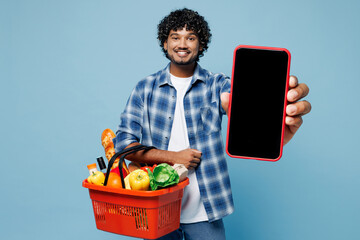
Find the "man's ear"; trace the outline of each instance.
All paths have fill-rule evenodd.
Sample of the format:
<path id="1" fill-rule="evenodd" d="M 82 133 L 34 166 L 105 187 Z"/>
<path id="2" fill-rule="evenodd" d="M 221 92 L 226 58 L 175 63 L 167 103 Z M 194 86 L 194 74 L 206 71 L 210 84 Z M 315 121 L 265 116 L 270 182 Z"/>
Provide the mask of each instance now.
<path id="1" fill-rule="evenodd" d="M 164 41 L 164 42 L 163 46 L 166 51 L 167 51 L 168 47 L 167 45 L 167 41 Z"/>

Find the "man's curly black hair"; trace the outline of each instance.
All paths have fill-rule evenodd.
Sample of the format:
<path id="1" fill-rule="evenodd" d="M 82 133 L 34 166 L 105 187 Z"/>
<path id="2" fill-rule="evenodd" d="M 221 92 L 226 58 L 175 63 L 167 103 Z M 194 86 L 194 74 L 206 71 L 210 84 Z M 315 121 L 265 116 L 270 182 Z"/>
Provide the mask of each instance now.
<path id="1" fill-rule="evenodd" d="M 206 20 L 195 11 L 185 8 L 177 10 L 172 12 L 161 20 L 158 26 L 158 36 L 159 44 L 166 57 L 169 58 L 167 52 L 164 48 L 164 43 L 168 38 L 169 34 L 171 30 L 180 30 L 186 26 L 186 30 L 190 30 L 195 32 L 199 39 L 199 43 L 202 48 L 199 52 L 196 61 L 198 61 L 200 57 L 202 57 L 204 53 L 208 48 L 208 44 L 210 43 L 211 39 L 211 34 L 210 29 Z"/>

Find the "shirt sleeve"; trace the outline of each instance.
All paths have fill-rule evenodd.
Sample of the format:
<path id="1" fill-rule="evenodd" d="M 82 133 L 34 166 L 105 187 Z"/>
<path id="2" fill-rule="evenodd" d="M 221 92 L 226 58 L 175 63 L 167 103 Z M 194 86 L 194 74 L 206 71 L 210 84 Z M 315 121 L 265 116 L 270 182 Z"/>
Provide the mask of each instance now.
<path id="1" fill-rule="evenodd" d="M 226 92 L 230 93 L 231 89 L 231 82 L 230 77 L 229 77 L 225 75 L 223 75 L 221 83 L 221 88 L 220 93 L 222 93 Z"/>
<path id="2" fill-rule="evenodd" d="M 116 137 L 113 140 L 115 151 L 118 152 L 122 150 L 127 146 L 132 143 L 136 142 L 140 142 L 142 131 L 143 112 L 144 107 L 143 100 L 141 97 L 141 89 L 138 84 L 132 92 L 129 98 L 124 111 L 120 117 L 120 124 L 116 133 Z"/>

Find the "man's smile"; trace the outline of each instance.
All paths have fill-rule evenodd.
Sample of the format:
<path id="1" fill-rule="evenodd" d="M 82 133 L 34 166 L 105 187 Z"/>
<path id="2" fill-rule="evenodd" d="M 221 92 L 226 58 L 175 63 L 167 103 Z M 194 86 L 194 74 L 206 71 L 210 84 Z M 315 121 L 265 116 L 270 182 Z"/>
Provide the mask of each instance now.
<path id="1" fill-rule="evenodd" d="M 190 53 L 190 51 L 184 50 L 175 50 L 175 51 L 179 57 L 185 57 L 189 55 Z"/>

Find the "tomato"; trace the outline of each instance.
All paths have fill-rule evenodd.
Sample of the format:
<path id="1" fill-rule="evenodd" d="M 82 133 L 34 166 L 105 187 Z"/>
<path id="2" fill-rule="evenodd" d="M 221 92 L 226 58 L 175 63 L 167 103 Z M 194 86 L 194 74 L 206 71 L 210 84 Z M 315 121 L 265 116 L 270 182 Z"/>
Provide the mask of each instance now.
<path id="1" fill-rule="evenodd" d="M 113 172 L 110 172 L 107 184 L 107 187 L 120 188 L 122 188 L 121 178 L 120 177 L 117 173 Z"/>
<path id="2" fill-rule="evenodd" d="M 146 173 L 148 168 L 152 173 L 154 169 L 157 165 L 155 164 L 152 166 L 145 166 L 140 168 L 140 169 L 145 171 Z"/>

